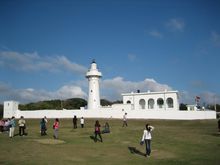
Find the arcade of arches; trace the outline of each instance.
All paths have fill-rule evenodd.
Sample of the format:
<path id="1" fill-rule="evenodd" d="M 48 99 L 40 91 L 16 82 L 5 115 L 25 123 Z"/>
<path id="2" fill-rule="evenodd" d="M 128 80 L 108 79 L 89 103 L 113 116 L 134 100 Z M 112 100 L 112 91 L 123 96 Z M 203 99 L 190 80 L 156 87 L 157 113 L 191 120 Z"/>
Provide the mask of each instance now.
<path id="1" fill-rule="evenodd" d="M 174 102 L 172 98 L 167 98 L 165 102 L 163 98 L 159 98 L 156 100 L 155 100 L 151 98 L 146 101 L 145 99 L 140 99 L 139 102 L 139 109 L 153 109 L 157 107 L 160 109 L 163 108 L 173 108 L 174 104 L 173 106 L 173 102 Z M 131 104 L 131 101 L 127 101 L 127 104 Z"/>

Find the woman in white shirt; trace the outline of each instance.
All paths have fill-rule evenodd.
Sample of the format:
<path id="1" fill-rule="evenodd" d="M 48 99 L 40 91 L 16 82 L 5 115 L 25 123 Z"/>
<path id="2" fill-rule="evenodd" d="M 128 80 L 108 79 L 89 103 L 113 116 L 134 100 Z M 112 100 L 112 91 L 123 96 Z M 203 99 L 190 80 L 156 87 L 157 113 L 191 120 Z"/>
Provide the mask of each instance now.
<path id="1" fill-rule="evenodd" d="M 149 125 L 150 124 L 146 124 L 146 128 L 143 133 L 142 139 L 142 143 L 143 141 L 146 145 L 146 158 L 148 156 L 149 157 L 151 153 L 151 140 L 152 138 L 151 133 L 154 129 L 154 127 Z"/>

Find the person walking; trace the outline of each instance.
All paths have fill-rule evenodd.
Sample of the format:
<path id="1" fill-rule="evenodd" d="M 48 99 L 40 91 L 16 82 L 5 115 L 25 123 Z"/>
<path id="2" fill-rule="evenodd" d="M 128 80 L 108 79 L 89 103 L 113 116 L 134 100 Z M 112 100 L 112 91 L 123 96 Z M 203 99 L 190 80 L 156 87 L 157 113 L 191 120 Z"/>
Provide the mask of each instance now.
<path id="1" fill-rule="evenodd" d="M 13 115 L 9 123 L 10 127 L 9 128 L 9 136 L 10 138 L 14 137 L 14 133 L 16 124 L 15 122 L 15 118 Z"/>
<path id="2" fill-rule="evenodd" d="M 76 114 L 73 119 L 73 128 L 76 129 L 77 127 L 77 119 Z"/>
<path id="3" fill-rule="evenodd" d="M 59 125 L 59 120 L 60 119 L 56 118 L 53 125 L 54 133 L 54 137 L 53 135 L 54 139 L 58 139 L 58 135 Z"/>
<path id="4" fill-rule="evenodd" d="M 25 131 L 26 123 L 23 116 L 21 116 L 18 122 L 19 128 L 19 134 L 20 136 L 24 136 L 25 135 Z"/>
<path id="5" fill-rule="evenodd" d="M 142 140 L 141 139 L 141 144 L 145 143 L 146 147 L 146 155 L 144 156 L 149 157 L 150 157 L 151 151 L 151 141 L 152 137 L 151 133 L 154 129 L 154 127 L 149 125 L 150 124 L 146 124 L 146 127 L 143 133 Z"/>
<path id="6" fill-rule="evenodd" d="M 126 126 L 127 127 L 128 126 L 127 121 L 127 114 L 126 112 L 123 116 L 123 123 L 122 127 Z"/>
<path id="7" fill-rule="evenodd" d="M 100 125 L 98 120 L 96 120 L 95 125 L 95 136 L 94 141 L 97 142 L 97 134 L 100 138 L 100 141 L 103 142 L 100 129 L 101 125 Z"/>
<path id="8" fill-rule="evenodd" d="M 82 116 L 80 120 L 81 128 L 84 128 L 84 118 Z"/>

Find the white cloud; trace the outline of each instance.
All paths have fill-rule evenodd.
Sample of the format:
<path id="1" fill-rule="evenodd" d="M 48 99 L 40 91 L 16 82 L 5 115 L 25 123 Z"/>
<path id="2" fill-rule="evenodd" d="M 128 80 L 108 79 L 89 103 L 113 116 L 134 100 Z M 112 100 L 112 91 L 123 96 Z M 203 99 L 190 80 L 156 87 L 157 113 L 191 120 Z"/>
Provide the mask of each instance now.
<path id="1" fill-rule="evenodd" d="M 116 77 L 112 79 L 103 80 L 101 83 L 101 87 L 103 91 L 103 96 L 108 99 L 113 100 L 122 99 L 121 93 L 126 93 L 135 92 L 138 90 L 140 90 L 142 92 L 147 92 L 148 90 L 153 91 L 164 91 L 165 89 L 170 90 L 172 90 L 172 88 L 165 84 L 161 84 L 157 82 L 153 79 L 146 79 L 143 81 L 136 82 L 126 81 L 121 77 Z"/>
<path id="2" fill-rule="evenodd" d="M 14 89 L 10 86 L 5 83 L 0 82 L 0 102 L 8 100 L 15 100 L 21 103 L 25 103 L 34 102 L 45 100 L 61 99 L 76 98 L 76 97 L 81 98 L 87 99 L 87 88 L 85 87 L 86 81 L 83 82 L 67 84 L 54 91 L 40 90 L 35 89 L 31 88 L 21 89 Z M 116 77 L 112 79 L 107 79 L 100 82 L 101 89 L 100 90 L 101 97 L 111 101 L 122 100 L 121 93 L 126 93 L 135 92 L 140 89 L 140 92 L 155 91 L 173 90 L 169 85 L 159 83 L 153 79 L 147 79 L 138 82 L 126 81 L 121 77 Z M 210 92 L 193 93 L 186 91 L 180 91 L 179 93 L 180 103 L 190 104 L 194 104 L 195 96 L 200 96 L 201 100 L 201 106 L 204 103 L 209 104 L 220 103 L 220 96 L 214 93 Z"/>
<path id="3" fill-rule="evenodd" d="M 16 95 L 17 99 L 21 100 L 24 102 L 33 102 L 45 100 L 61 99 L 76 98 L 83 98 L 85 99 L 87 95 L 81 88 L 81 87 L 73 85 L 67 85 L 63 86 L 59 89 L 55 91 L 48 91 L 44 90 L 24 89 L 17 90 L 15 93 L 15 97 Z"/>
<path id="4" fill-rule="evenodd" d="M 67 70 L 68 71 L 77 74 L 84 74 L 87 70 L 87 68 L 81 65 L 74 63 L 69 60 L 64 56 L 48 57 L 39 56 L 37 52 L 31 53 L 21 53 L 10 51 L 1 51 L 0 54 L 0 66 L 3 67 L 9 67 L 16 70 L 27 71 L 47 71 L 54 72 Z"/>
<path id="5" fill-rule="evenodd" d="M 121 92 L 122 93 L 126 93 L 135 92 L 140 89 L 140 92 L 146 92 L 149 90 L 153 92 L 168 90 L 176 90 L 166 84 L 162 84 L 158 82 L 153 79 L 146 78 L 144 81 L 140 81 L 136 82 L 126 81 L 121 77 L 114 77 L 116 78 L 103 80 L 101 83 L 101 89 L 102 97 L 106 98 L 106 99 L 114 101 L 115 100 L 122 100 Z M 220 103 L 220 96 L 217 95 L 211 92 L 191 93 L 193 92 L 183 91 L 179 91 L 179 98 L 180 103 L 190 104 L 194 104 L 195 102 L 195 96 L 200 96 L 201 98 L 201 104 L 205 103 L 208 104 L 213 104 L 215 98 L 216 103 Z"/>
<path id="6" fill-rule="evenodd" d="M 87 94 L 81 89 L 81 87 L 73 85 L 66 85 L 60 88 L 60 89 L 53 93 L 51 94 L 53 94 L 58 98 L 64 99 L 77 97 L 82 98 L 86 98 Z"/>
<path id="7" fill-rule="evenodd" d="M 212 31 L 211 34 L 211 41 L 213 42 L 214 46 L 220 47 L 220 34 L 216 33 L 218 32 Z"/>
<path id="8" fill-rule="evenodd" d="M 204 100 L 205 103 L 212 104 L 218 103 L 219 105 L 220 101 L 220 96 L 219 96 L 212 92 L 206 91 L 208 92 L 202 92 L 200 95 L 201 99 Z"/>
<path id="9" fill-rule="evenodd" d="M 79 97 L 77 98 L 82 98 L 86 99 L 87 95 L 87 93 L 83 91 L 81 87 L 73 84 L 67 85 L 65 85 L 55 91 L 37 90 L 32 88 L 20 89 L 14 89 L 11 87 L 3 83 L 0 83 L 0 87 L 1 97 L 0 96 L 1 102 L 8 100 L 14 100 L 18 101 L 22 103 L 35 102 L 44 100 L 63 99 L 74 98 Z"/>
<path id="10" fill-rule="evenodd" d="M 179 19 L 178 19 L 172 18 L 174 19 L 170 19 L 166 24 L 167 28 L 168 28 L 172 31 L 181 31 L 181 32 L 184 30 L 185 26 L 185 22 L 183 20 Z"/>
<path id="11" fill-rule="evenodd" d="M 1 95 L 0 99 L 3 101 L 7 100 L 16 100 L 22 102 L 34 102 L 42 100 L 60 99 L 75 98 L 73 97 L 87 98 L 87 92 L 83 91 L 88 89 L 87 88 L 85 84 L 86 79 L 85 81 L 77 83 L 73 83 L 69 85 L 65 85 L 56 90 L 57 91 L 37 90 L 32 88 L 20 89 L 13 89 L 9 86 L 3 83 L 0 83 L 0 89 Z M 100 90 L 101 98 L 105 98 L 111 101 L 118 100 L 122 100 L 122 98 L 121 93 L 125 93 L 136 92 L 138 89 L 142 92 L 147 92 L 148 90 L 153 91 L 164 91 L 165 89 L 169 90 L 173 89 L 169 86 L 165 84 L 161 84 L 157 82 L 153 79 L 145 79 L 144 81 L 134 82 L 130 81 L 126 81 L 121 77 L 114 77 L 116 78 L 104 80 L 100 82 L 101 89 Z"/>
<path id="12" fill-rule="evenodd" d="M 195 99 L 195 97 L 196 95 L 191 93 L 187 91 L 180 91 L 179 94 L 179 103 L 190 104 L 195 104 L 195 100 L 194 102 Z"/>
<path id="13" fill-rule="evenodd" d="M 186 91 L 181 91 L 180 93 L 179 91 L 180 99 L 180 103 L 191 104 L 195 104 L 195 97 L 198 96 L 200 97 L 200 104 L 202 107 L 205 102 L 205 104 L 209 104 L 211 105 L 216 104 L 214 103 L 220 104 L 220 96 L 212 92 L 207 91 L 198 93 L 194 93 Z"/>
<path id="14" fill-rule="evenodd" d="M 149 32 L 149 36 L 150 35 L 156 38 L 162 38 L 163 36 L 160 32 L 156 30 L 153 30 Z"/>

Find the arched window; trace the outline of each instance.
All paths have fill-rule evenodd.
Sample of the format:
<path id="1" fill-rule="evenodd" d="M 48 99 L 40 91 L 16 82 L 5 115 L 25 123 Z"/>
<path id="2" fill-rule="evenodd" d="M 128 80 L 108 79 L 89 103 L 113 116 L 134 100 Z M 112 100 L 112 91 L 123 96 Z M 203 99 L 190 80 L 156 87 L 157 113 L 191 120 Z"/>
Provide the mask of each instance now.
<path id="1" fill-rule="evenodd" d="M 167 98 L 166 102 L 168 107 L 169 108 L 173 108 L 173 99 L 171 98 Z"/>
<path id="2" fill-rule="evenodd" d="M 162 98 L 158 98 L 157 100 L 157 104 L 159 108 L 162 108 L 164 104 L 164 100 Z"/>
<path id="3" fill-rule="evenodd" d="M 154 104 L 155 104 L 153 99 L 149 99 L 148 102 L 148 109 L 154 109 Z"/>
<path id="4" fill-rule="evenodd" d="M 127 104 L 131 104 L 131 101 L 129 100 L 128 99 Z"/>
<path id="5" fill-rule="evenodd" d="M 145 105 L 146 103 L 144 99 L 140 99 L 139 101 L 139 105 L 140 109 L 145 109 Z"/>

